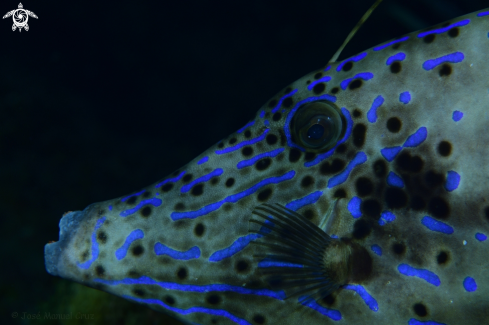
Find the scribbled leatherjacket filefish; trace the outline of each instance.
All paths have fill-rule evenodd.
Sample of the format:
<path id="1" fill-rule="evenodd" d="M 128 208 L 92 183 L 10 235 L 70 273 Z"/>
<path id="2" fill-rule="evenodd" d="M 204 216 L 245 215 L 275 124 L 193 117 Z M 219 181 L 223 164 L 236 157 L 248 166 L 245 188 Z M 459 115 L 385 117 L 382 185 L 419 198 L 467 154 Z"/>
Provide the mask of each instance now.
<path id="1" fill-rule="evenodd" d="M 193 324 L 444 324 L 489 324 L 489 131 L 489 10 L 484 10 L 386 42 L 340 62 L 332 62 L 289 85 L 258 110 L 255 119 L 167 177 L 131 195 L 90 205 L 85 210 L 66 213 L 60 221 L 60 240 L 45 246 L 45 264 L 49 273 L 124 297 Z"/>

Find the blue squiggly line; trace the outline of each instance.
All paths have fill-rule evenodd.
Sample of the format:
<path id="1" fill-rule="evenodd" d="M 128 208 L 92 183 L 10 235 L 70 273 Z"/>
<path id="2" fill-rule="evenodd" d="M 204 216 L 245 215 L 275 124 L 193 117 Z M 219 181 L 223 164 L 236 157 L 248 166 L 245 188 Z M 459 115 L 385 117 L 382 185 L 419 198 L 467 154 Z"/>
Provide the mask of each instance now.
<path id="1" fill-rule="evenodd" d="M 255 121 L 251 121 L 248 123 L 243 127 L 237 131 L 237 133 L 241 133 L 247 128 L 253 125 L 254 125 Z"/>
<path id="2" fill-rule="evenodd" d="M 137 229 L 133 231 L 126 237 L 125 243 L 122 246 L 116 250 L 115 255 L 118 260 L 119 260 L 123 259 L 126 255 L 129 248 L 132 242 L 136 240 L 141 239 L 144 237 L 144 233 L 141 229 Z"/>
<path id="3" fill-rule="evenodd" d="M 155 188 L 157 188 L 169 182 L 176 182 L 182 178 L 185 173 L 185 171 L 182 171 L 179 175 L 173 178 L 167 179 L 161 182 L 156 185 L 155 184 Z"/>
<path id="4" fill-rule="evenodd" d="M 254 144 L 263 140 L 268 132 L 269 132 L 269 129 L 265 129 L 263 133 L 259 137 L 252 139 L 243 141 L 239 143 L 234 146 L 215 151 L 216 154 L 221 155 L 219 154 L 224 154 L 235 151 L 247 145 L 249 145 Z"/>
<path id="5" fill-rule="evenodd" d="M 279 100 L 277 105 L 276 106 L 271 112 L 273 113 L 277 112 L 280 107 L 281 106 L 284 99 L 293 96 L 298 90 L 299 89 L 295 89 L 289 93 L 285 95 Z"/>
<path id="6" fill-rule="evenodd" d="M 141 191 L 130 195 L 121 199 L 122 202 L 124 202 L 128 200 L 128 199 L 132 197 L 137 196 L 145 192 L 144 188 L 142 191 L 141 189 Z"/>
<path id="7" fill-rule="evenodd" d="M 212 203 L 198 210 L 185 212 L 172 212 L 171 217 L 173 221 L 177 220 L 187 218 L 193 219 L 207 214 L 216 210 L 220 208 L 225 202 L 234 203 L 245 197 L 254 193 L 261 188 L 269 184 L 274 184 L 288 180 L 293 178 L 296 172 L 292 170 L 281 176 L 277 177 L 271 177 L 263 180 L 246 190 L 236 194 L 231 195 L 218 202 Z"/>
<path id="8" fill-rule="evenodd" d="M 367 56 L 367 52 L 365 52 L 351 58 L 345 60 L 341 63 L 340 63 L 336 69 L 339 72 L 347 62 L 354 61 L 352 62 L 357 62 L 361 60 Z"/>
<path id="9" fill-rule="evenodd" d="M 157 242 L 154 247 L 154 251 L 156 255 L 160 256 L 161 255 L 167 255 L 174 259 L 179 260 L 186 260 L 198 258 L 200 257 L 200 249 L 196 246 L 193 247 L 186 251 L 180 251 L 172 249 L 165 245 L 160 243 L 161 242 Z"/>
<path id="10" fill-rule="evenodd" d="M 215 170 L 208 174 L 196 179 L 188 184 L 182 186 L 181 191 L 182 193 L 186 193 L 187 192 L 195 185 L 202 182 L 206 182 L 210 180 L 210 179 L 214 177 L 219 176 L 223 173 L 223 170 L 220 168 L 215 169 Z"/>
<path id="11" fill-rule="evenodd" d="M 367 292 L 363 286 L 359 285 L 354 285 L 351 284 L 344 286 L 344 289 L 355 291 L 364 301 L 367 305 L 372 311 L 377 312 L 379 308 L 377 301 Z"/>
<path id="12" fill-rule="evenodd" d="M 345 182 L 353 168 L 367 161 L 367 157 L 365 153 L 363 152 L 358 152 L 354 158 L 349 163 L 345 169 L 339 174 L 332 177 L 328 180 L 328 183 L 327 187 L 330 188 L 341 184 Z"/>
<path id="13" fill-rule="evenodd" d="M 150 204 L 156 207 L 160 206 L 162 204 L 162 200 L 157 198 L 150 198 L 152 199 L 142 200 L 136 207 L 122 211 L 120 214 L 121 217 L 126 217 L 134 213 L 142 207 L 146 205 Z"/>
<path id="14" fill-rule="evenodd" d="M 266 157 L 274 157 L 284 151 L 284 148 L 280 148 L 272 151 L 267 152 L 257 155 L 250 159 L 238 162 L 237 166 L 238 170 L 252 165 L 259 160 Z"/>
<path id="15" fill-rule="evenodd" d="M 98 258 L 99 254 L 98 241 L 97 243 L 96 236 L 96 231 L 102 226 L 106 219 L 105 215 L 104 217 L 98 219 L 96 223 L 93 231 L 91 237 L 91 241 L 92 245 L 91 246 L 91 251 L 92 255 L 91 259 L 86 261 L 82 263 L 77 262 L 77 264 L 80 268 L 84 269 L 88 269 L 94 261 Z"/>
<path id="16" fill-rule="evenodd" d="M 416 36 L 419 38 L 432 34 L 440 34 L 445 32 L 455 27 L 464 26 L 470 23 L 470 21 L 471 20 L 467 19 L 452 24 L 446 27 L 432 30 L 420 33 Z"/>
<path id="17" fill-rule="evenodd" d="M 409 38 L 409 36 L 406 36 L 402 38 L 397 40 L 392 41 L 383 45 L 379 46 L 373 48 L 374 51 L 379 51 L 391 45 L 408 40 Z"/>
<path id="18" fill-rule="evenodd" d="M 192 285 L 188 284 L 182 284 L 170 282 L 159 282 L 146 276 L 142 276 L 137 279 L 131 278 L 127 278 L 120 280 L 116 280 L 94 279 L 94 281 L 108 285 L 113 285 L 113 286 L 122 284 L 129 285 L 157 285 L 164 289 L 175 290 L 189 292 L 200 292 L 198 293 L 217 292 L 236 292 L 240 294 L 249 294 L 269 297 L 280 300 L 284 300 L 286 296 L 283 291 L 274 291 L 267 289 L 252 289 L 241 286 L 236 286 L 225 284 Z"/>
<path id="19" fill-rule="evenodd" d="M 187 309 L 182 309 L 174 307 L 169 306 L 165 304 L 161 301 L 157 299 L 147 299 L 137 298 L 127 295 L 122 295 L 123 298 L 141 303 L 152 304 L 157 304 L 169 310 L 180 314 L 185 315 L 192 313 L 204 313 L 218 316 L 222 316 L 227 318 L 237 324 L 242 325 L 253 325 L 242 318 L 240 318 L 225 310 L 219 309 L 214 309 L 202 307 L 191 307 Z"/>
<path id="20" fill-rule="evenodd" d="M 316 203 L 319 199 L 321 196 L 323 192 L 321 191 L 316 191 L 304 197 L 290 202 L 285 205 L 285 207 L 291 210 L 296 211 L 301 208 L 307 205 Z"/>

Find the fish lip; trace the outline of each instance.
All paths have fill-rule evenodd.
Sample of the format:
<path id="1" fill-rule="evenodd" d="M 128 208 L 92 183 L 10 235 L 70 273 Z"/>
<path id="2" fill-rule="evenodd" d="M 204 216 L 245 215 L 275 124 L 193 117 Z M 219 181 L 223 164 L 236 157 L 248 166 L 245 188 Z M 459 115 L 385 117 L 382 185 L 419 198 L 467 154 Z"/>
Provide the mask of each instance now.
<path id="1" fill-rule="evenodd" d="M 69 243 L 73 237 L 73 235 L 79 227 L 82 220 L 85 215 L 82 211 L 72 211 L 67 213 L 60 219 L 59 226 L 60 230 L 59 235 L 59 239 L 57 242 L 51 243 L 46 244 L 44 248 L 45 266 L 48 273 L 55 276 L 60 276 L 59 262 L 62 253 L 64 249 Z"/>

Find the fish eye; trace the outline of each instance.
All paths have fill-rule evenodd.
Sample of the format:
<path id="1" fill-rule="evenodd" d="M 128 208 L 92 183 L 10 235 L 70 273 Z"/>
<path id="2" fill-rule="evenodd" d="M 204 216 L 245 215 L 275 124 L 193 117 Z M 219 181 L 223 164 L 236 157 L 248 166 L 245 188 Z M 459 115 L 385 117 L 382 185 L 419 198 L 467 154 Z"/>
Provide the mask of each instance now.
<path id="1" fill-rule="evenodd" d="M 342 134 L 343 126 L 343 122 L 339 111 L 332 103 L 324 101 L 315 101 L 317 102 L 308 103 L 299 108 L 292 119 L 291 128 L 294 142 L 309 151 L 316 152 L 323 152 L 333 147 L 337 142 Z"/>

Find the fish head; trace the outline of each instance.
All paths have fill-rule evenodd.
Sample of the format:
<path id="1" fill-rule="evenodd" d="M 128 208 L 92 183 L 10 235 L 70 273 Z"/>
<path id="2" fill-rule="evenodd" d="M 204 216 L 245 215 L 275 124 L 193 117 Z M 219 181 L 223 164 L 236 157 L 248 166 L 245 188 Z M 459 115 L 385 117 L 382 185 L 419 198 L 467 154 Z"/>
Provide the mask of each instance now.
<path id="1" fill-rule="evenodd" d="M 476 323 L 489 317 L 486 308 L 489 285 L 486 235 L 489 231 L 489 209 L 486 180 L 489 174 L 487 121 L 488 69 L 481 52 L 489 43 L 487 36 L 488 19 L 475 13 L 427 30 L 410 34 L 312 72 L 287 86 L 258 110 L 254 119 L 167 177 L 131 195 L 90 205 L 83 211 L 69 212 L 60 221 L 60 241 L 45 246 L 47 272 L 118 295 L 192 322 L 211 323 L 218 319 L 228 323 L 291 323 L 343 320 L 351 324 L 376 323 L 414 323 L 419 319 L 433 319 L 441 323 Z M 255 256 L 267 253 L 267 248 L 251 244 L 265 240 L 271 228 L 264 223 L 250 233 L 250 219 L 257 206 L 276 202 L 301 216 L 310 231 L 321 229 L 328 237 L 349 245 L 345 255 L 349 259 L 360 246 L 362 263 L 353 262 L 345 270 L 355 270 L 355 274 L 339 274 L 336 289 L 317 300 L 288 299 L 286 291 L 269 288 L 260 269 L 273 266 Z M 307 242 L 307 231 L 302 231 L 302 239 Z M 337 258 L 332 255 L 325 264 Z M 326 227 L 319 227 L 326 218 Z M 319 260 L 328 255 L 321 252 Z"/>

